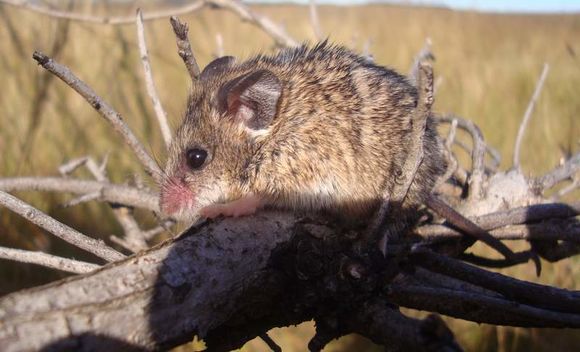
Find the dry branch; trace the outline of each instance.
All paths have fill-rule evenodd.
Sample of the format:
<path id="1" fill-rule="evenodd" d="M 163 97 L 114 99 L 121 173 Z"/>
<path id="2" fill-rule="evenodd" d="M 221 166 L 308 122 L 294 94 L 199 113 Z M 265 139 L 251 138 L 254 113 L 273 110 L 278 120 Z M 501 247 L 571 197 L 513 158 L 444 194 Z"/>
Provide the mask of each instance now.
<path id="1" fill-rule="evenodd" d="M 34 264 L 44 266 L 50 268 L 78 274 L 91 272 L 100 267 L 99 265 L 56 256 L 40 252 L 36 252 L 11 248 L 0 247 L 0 258 L 5 259 L 12 260 L 17 262 Z"/>
<path id="2" fill-rule="evenodd" d="M 541 74 L 536 85 L 534 92 L 529 102 L 527 107 L 523 118 L 518 131 L 514 148 L 513 159 L 513 169 L 520 169 L 520 155 L 521 145 L 523 140 L 523 136 L 528 125 L 535 105 L 538 99 L 544 84 L 546 78 L 549 71 L 549 65 L 545 63 Z"/>
<path id="3" fill-rule="evenodd" d="M 147 92 L 152 101 L 155 113 L 166 148 L 169 148 L 172 139 L 171 132 L 168 122 L 167 115 L 160 101 L 154 81 L 146 43 L 143 21 L 143 14 L 139 8 L 137 11 L 136 19 L 137 35 L 142 64 L 143 66 Z"/>
<path id="4" fill-rule="evenodd" d="M 401 170 L 401 177 L 395 185 L 393 189 L 387 189 L 383 196 L 382 203 L 373 220 L 369 228 L 371 233 L 379 231 L 388 213 L 396 213 L 398 209 L 393 209 L 393 204 L 400 206 L 404 203 L 410 188 L 415 178 L 416 173 L 424 158 L 423 139 L 428 118 L 430 118 L 431 108 L 433 101 L 433 73 L 431 65 L 428 63 L 421 62 L 418 69 L 417 86 L 418 93 L 417 102 L 417 106 L 411 118 L 410 126 L 412 130 L 409 136 L 409 151 Z M 380 246 L 383 252 L 386 252 L 386 246 L 389 239 L 393 234 L 388 228 L 381 241 Z"/>
<path id="5" fill-rule="evenodd" d="M 83 14 L 74 13 L 69 11 L 65 11 L 48 8 L 44 6 L 36 4 L 28 0 L 0 0 L 1 3 L 18 7 L 52 17 L 90 23 L 109 25 L 119 25 L 132 24 L 135 20 L 133 16 L 105 16 L 105 17 Z M 196 11 L 202 8 L 205 4 L 204 0 L 199 0 L 180 7 L 159 11 L 144 14 L 143 18 L 145 21 L 166 18 L 172 15 L 177 15 L 189 13 Z"/>
<path id="6" fill-rule="evenodd" d="M 120 134 L 126 144 L 130 147 L 145 169 L 145 171 L 155 179 L 159 180 L 161 176 L 161 171 L 156 163 L 148 153 L 144 147 L 122 119 L 121 115 L 117 112 L 99 96 L 85 83 L 73 74 L 67 67 L 60 64 L 42 53 L 35 51 L 33 58 L 47 70 L 58 77 L 78 93 L 103 117 L 110 123 L 116 132 Z"/>
<path id="7" fill-rule="evenodd" d="M 126 256 L 107 246 L 102 242 L 86 236 L 64 224 L 61 223 L 28 204 L 0 190 L 0 204 L 4 206 L 33 223 L 39 226 L 60 238 L 84 250 L 110 262 L 122 259 Z"/>
<path id="8" fill-rule="evenodd" d="M 538 255 L 549 260 L 557 260 L 578 253 L 579 204 L 541 204 L 474 217 L 468 223 L 472 232 L 482 231 L 498 244 L 498 239 L 534 239 L 533 250 L 523 252 L 514 260 L 492 260 L 463 253 L 466 247 L 453 224 L 427 225 L 414 230 L 416 236 L 407 236 L 399 229 L 393 230 L 395 240 L 379 253 L 375 245 L 361 246 L 358 240 L 364 236 L 321 219 L 301 218 L 290 214 L 263 212 L 253 217 L 203 223 L 167 243 L 125 259 L 116 251 L 118 261 L 90 273 L 0 298 L 0 345 L 11 351 L 47 349 L 125 350 L 168 349 L 190 340 L 195 333 L 204 338 L 210 349 L 219 351 L 237 348 L 253 337 L 261 336 L 275 349 L 275 344 L 264 334 L 268 329 L 314 319 L 317 324 L 317 334 L 309 345 L 312 350 L 321 350 L 331 339 L 355 331 L 387 347 L 421 351 L 460 350 L 446 325 L 434 315 L 422 320 L 411 319 L 400 313 L 396 305 L 432 311 L 474 321 L 504 325 L 550 327 L 580 327 L 579 293 L 520 281 L 462 263 L 458 258 L 496 265 L 513 265 Z M 146 190 L 109 183 L 104 169 L 89 158 L 80 158 L 60 168 L 63 178 L 0 179 L 0 190 L 38 190 L 70 192 L 80 195 L 73 203 L 93 199 L 158 211 L 157 196 Z M 472 167 L 469 173 L 456 164 L 451 166 L 440 185 L 454 174 L 466 191 L 466 200 L 459 194 L 455 198 L 469 214 L 480 214 L 479 203 L 486 189 L 485 178 L 496 172 L 500 157 L 485 143 L 478 127 L 470 121 L 447 115 L 438 120 L 452 124 L 447 143 L 448 158 L 455 159 L 451 149 L 457 127 L 471 133 L 473 149 L 463 145 L 472 157 Z M 413 118 L 412 147 L 404 167 L 402 181 L 385 199 L 381 221 L 391 204 L 402 204 L 423 157 L 422 136 L 433 100 L 434 88 L 431 68 L 428 64 L 413 65 L 418 68 L 417 82 L 419 96 L 417 112 Z M 40 53 L 35 53 L 34 58 L 78 92 L 113 125 L 131 147 L 149 174 L 159 179 L 161 171 L 117 113 L 66 68 Z M 271 20 L 255 13 L 240 2 L 229 0 L 201 0 L 179 9 L 194 11 L 206 5 L 227 9 L 266 32 L 281 46 L 294 46 L 298 43 Z M 172 17 L 180 54 L 194 80 L 200 74 L 187 37 L 188 26 Z M 536 181 L 535 185 L 543 191 L 564 180 L 575 179 L 580 159 L 575 156 L 564 165 Z M 26 1 L 0 0 L 54 16 L 98 23 L 124 23 L 124 18 L 101 18 L 43 9 Z M 142 20 L 168 14 L 161 12 L 136 16 L 142 57 L 147 79 L 154 88 L 145 46 Z M 129 213 L 119 215 L 126 232 L 138 233 L 141 239 L 150 238 L 167 226 L 167 222 L 144 233 Z M 90 169 L 98 181 L 82 181 L 66 176 L 84 164 Z M 416 63 L 433 57 L 428 40 Z M 0 256 L 26 259 L 28 255 L 0 249 Z M 60 261 L 60 268 L 89 269 Z M 494 163 L 486 170 L 484 162 L 487 152 Z M 114 237 L 113 241 L 130 248 L 126 241 Z M 450 251 L 444 246 L 454 246 L 460 250 Z M 127 213 L 127 206 L 116 209 Z"/>
<path id="9" fill-rule="evenodd" d="M 294 47 L 299 45 L 298 41 L 291 37 L 282 26 L 278 25 L 267 17 L 256 13 L 239 1 L 225 0 L 206 0 L 207 3 L 217 7 L 226 9 L 231 11 L 238 15 L 242 20 L 250 22 L 268 34 L 279 46 L 288 47 Z"/>
<path id="10" fill-rule="evenodd" d="M 315 37 L 318 41 L 323 39 L 323 35 L 322 30 L 320 24 L 317 7 L 316 2 L 316 0 L 310 0 L 309 3 L 309 8 L 310 20 L 311 24 Z"/>
<path id="11" fill-rule="evenodd" d="M 196 61 L 192 51 L 188 36 L 188 31 L 189 29 L 187 23 L 182 23 L 177 17 L 173 16 L 169 19 L 176 37 L 179 57 L 181 57 L 189 73 L 190 77 L 193 81 L 197 80 L 200 74 L 200 69 Z"/>
<path id="12" fill-rule="evenodd" d="M 458 128 L 461 128 L 470 133 L 473 141 L 472 160 L 472 170 L 468 180 L 469 188 L 468 198 L 471 200 L 479 200 L 482 196 L 482 190 L 485 174 L 484 169 L 485 167 L 484 162 L 486 150 L 486 146 L 481 129 L 471 121 L 454 116 L 444 116 L 434 119 L 439 122 L 453 123 L 454 120 L 457 121 Z"/>
<path id="13" fill-rule="evenodd" d="M 147 191 L 128 186 L 96 181 L 82 180 L 69 178 L 55 177 L 18 177 L 16 178 L 0 178 L 0 191 L 10 192 L 23 191 L 40 191 L 66 193 L 72 193 L 82 195 L 91 195 L 97 193 L 101 194 L 97 200 L 138 208 L 147 209 L 159 213 L 158 198 L 157 194 Z"/>
<path id="14" fill-rule="evenodd" d="M 465 269 L 466 265 L 452 259 L 436 256 L 437 265 L 433 265 L 418 252 L 410 256 L 411 262 L 455 277 L 441 276 L 435 281 L 440 287 L 413 274 L 403 274 L 385 289 L 384 277 L 389 268 L 368 261 L 369 256 L 346 251 L 345 236 L 340 229 L 309 219 L 299 219 L 288 214 L 265 212 L 251 218 L 227 219 L 220 222 L 208 223 L 154 249 L 109 265 L 95 272 L 0 298 L 0 343 L 8 352 L 75 345 L 85 340 L 92 349 L 167 349 L 190 340 L 196 334 L 204 339 L 211 349 L 218 351 L 238 348 L 246 341 L 273 327 L 294 324 L 310 319 L 335 318 L 342 330 L 330 332 L 335 334 L 359 332 L 380 343 L 411 345 L 417 350 L 436 350 L 428 341 L 451 346 L 455 344 L 448 334 L 436 335 L 425 341 L 416 329 L 424 323 L 407 318 L 393 310 L 393 304 L 439 312 L 469 320 L 523 326 L 580 327 L 580 314 L 559 311 L 569 298 L 574 301 L 577 293 L 523 282 L 487 272 L 483 281 Z M 341 269 L 351 260 L 357 261 L 362 269 L 359 277 L 343 276 Z M 511 293 L 528 303 L 518 304 L 502 295 Z M 324 236 L 308 231 L 325 227 Z M 456 286 L 457 278 L 468 280 L 464 285 Z M 71 330 L 64 322 L 74 322 Z M 482 285 L 487 289 L 469 289 Z M 36 336 L 32 340 L 23 336 Z"/>

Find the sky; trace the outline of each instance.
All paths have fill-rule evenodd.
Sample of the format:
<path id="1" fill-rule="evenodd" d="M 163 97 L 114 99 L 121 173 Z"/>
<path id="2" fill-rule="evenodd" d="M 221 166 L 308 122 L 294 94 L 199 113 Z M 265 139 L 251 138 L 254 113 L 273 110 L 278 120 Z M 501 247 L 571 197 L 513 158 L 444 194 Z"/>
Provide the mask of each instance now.
<path id="1" fill-rule="evenodd" d="M 374 0 L 316 0 L 317 3 L 327 3 L 348 5 L 353 4 L 361 4 L 369 2 L 386 2 L 410 4 L 443 6 L 456 9 L 469 10 L 475 10 L 493 12 L 531 12 L 535 13 L 550 12 L 580 12 L 580 0 L 482 0 L 386 0 L 388 1 Z M 253 0 L 257 2 L 274 3 L 284 2 L 307 3 L 310 0 Z"/>

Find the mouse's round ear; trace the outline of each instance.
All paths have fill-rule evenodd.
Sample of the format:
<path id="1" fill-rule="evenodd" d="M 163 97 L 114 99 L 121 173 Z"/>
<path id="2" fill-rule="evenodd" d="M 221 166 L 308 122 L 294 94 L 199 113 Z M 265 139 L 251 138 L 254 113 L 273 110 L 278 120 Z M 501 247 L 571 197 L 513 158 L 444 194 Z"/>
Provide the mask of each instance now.
<path id="1" fill-rule="evenodd" d="M 233 65 L 235 61 L 235 58 L 231 56 L 223 56 L 212 61 L 204 68 L 200 75 L 200 80 L 206 80 L 210 77 L 218 73 L 223 71 Z"/>
<path id="2" fill-rule="evenodd" d="M 266 129 L 270 124 L 274 118 L 277 112 L 277 106 L 279 98 L 282 92 L 282 84 L 276 75 L 270 71 L 266 70 L 258 70 L 238 77 L 224 84 L 220 89 L 218 93 L 218 99 L 223 112 L 244 124 L 249 128 L 256 130 L 261 129 Z"/>

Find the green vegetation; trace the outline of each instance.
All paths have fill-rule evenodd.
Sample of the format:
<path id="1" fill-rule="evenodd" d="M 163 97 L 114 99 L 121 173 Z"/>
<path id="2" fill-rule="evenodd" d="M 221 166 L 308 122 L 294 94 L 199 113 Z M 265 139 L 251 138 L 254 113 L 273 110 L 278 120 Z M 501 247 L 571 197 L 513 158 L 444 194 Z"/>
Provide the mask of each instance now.
<path id="1" fill-rule="evenodd" d="M 436 58 L 435 72 L 440 81 L 437 90 L 435 109 L 440 112 L 452 112 L 475 121 L 481 128 L 486 138 L 503 156 L 502 168 L 509 169 L 516 132 L 544 62 L 551 64 L 551 70 L 535 110 L 524 141 L 522 161 L 525 172 L 538 175 L 554 166 L 565 153 L 578 152 L 580 135 L 580 15 L 497 15 L 424 8 L 372 5 L 359 7 L 321 7 L 319 11 L 322 29 L 333 41 L 361 51 L 366 40 L 370 40 L 370 51 L 378 63 L 406 72 L 427 37 L 431 37 Z M 162 140 L 153 117 L 153 109 L 145 91 L 134 26 L 107 26 L 57 20 L 12 7 L 0 6 L 0 152 L 0 176 L 53 175 L 60 164 L 70 159 L 87 155 L 101 158 L 110 152 L 110 177 L 117 182 L 128 180 L 139 168 L 135 159 L 99 115 L 69 88 L 37 66 L 30 56 L 34 50 L 41 50 L 68 66 L 117 109 L 161 163 L 164 157 Z M 201 66 L 213 59 L 216 33 L 222 33 L 226 53 L 244 58 L 260 51 L 273 50 L 271 40 L 262 32 L 228 12 L 206 9 L 182 18 L 190 24 L 190 39 Z M 469 351 L 567 351 L 580 344 L 578 331 L 532 330 L 500 328 L 453 321 L 451 326 Z M 174 127 L 178 124 L 185 106 L 189 78 L 176 52 L 173 35 L 166 19 L 146 23 L 146 32 L 157 88 Z M 27 193 L 20 196 L 81 231 L 103 237 L 119 231 L 107 207 L 94 204 L 64 210 L 59 207 L 65 196 Z M 0 245 L 83 256 L 3 209 L 0 209 Z M 506 270 L 510 275 L 572 289 L 580 289 L 580 267 L 576 258 L 553 265 L 546 265 L 541 278 L 535 279 L 533 266 L 529 264 Z M 2 262 L 0 266 L 0 294 L 52 280 L 63 275 L 35 267 Z M 294 38 L 314 42 L 306 7 L 282 6 L 256 6 L 258 11 L 285 25 Z M 286 328 L 271 335 L 289 350 L 302 350 L 312 328 L 308 324 L 291 333 Z M 365 350 L 369 343 L 348 339 L 327 350 Z M 255 340 L 244 351 L 264 350 L 264 344 Z M 111 9 L 115 12 L 132 13 L 129 9 Z"/>

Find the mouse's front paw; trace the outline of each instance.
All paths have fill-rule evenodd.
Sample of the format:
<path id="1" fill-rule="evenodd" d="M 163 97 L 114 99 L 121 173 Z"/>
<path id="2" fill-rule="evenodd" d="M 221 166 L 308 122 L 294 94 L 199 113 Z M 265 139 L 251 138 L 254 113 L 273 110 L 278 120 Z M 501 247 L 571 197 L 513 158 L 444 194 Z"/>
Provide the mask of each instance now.
<path id="1" fill-rule="evenodd" d="M 223 204 L 215 204 L 205 207 L 200 210 L 200 214 L 204 217 L 213 219 L 221 215 L 228 217 L 237 217 L 251 215 L 255 213 L 258 210 L 262 203 L 260 199 L 256 196 L 250 195 L 231 202 Z"/>

